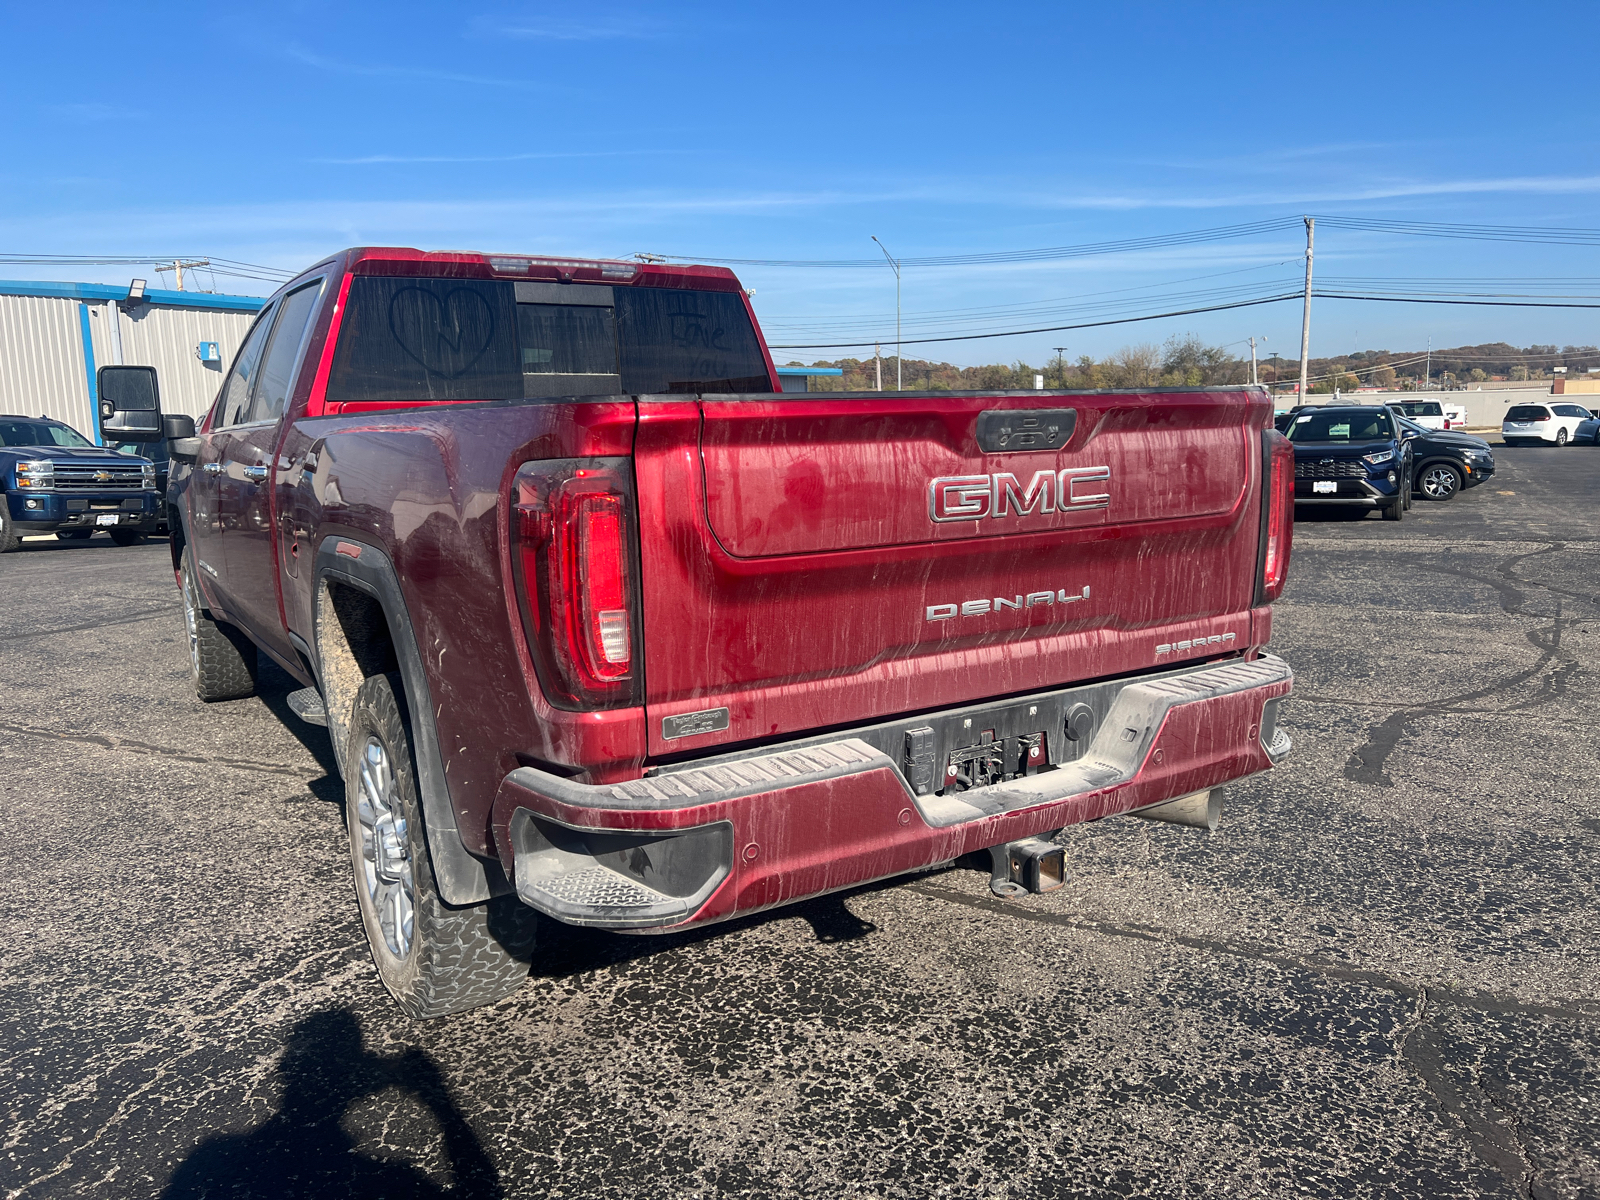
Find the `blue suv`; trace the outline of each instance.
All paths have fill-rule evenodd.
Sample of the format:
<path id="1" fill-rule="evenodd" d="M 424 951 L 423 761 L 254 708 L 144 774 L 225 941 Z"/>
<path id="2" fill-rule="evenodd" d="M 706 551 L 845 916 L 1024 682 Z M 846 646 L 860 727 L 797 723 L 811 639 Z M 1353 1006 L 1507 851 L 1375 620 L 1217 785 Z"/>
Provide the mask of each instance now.
<path id="1" fill-rule="evenodd" d="M 1410 504 L 1412 484 L 1411 447 L 1393 414 L 1384 406 L 1339 405 L 1304 409 L 1294 414 L 1285 432 L 1295 448 L 1295 505 L 1329 505 L 1380 509 L 1385 520 L 1400 521 Z"/>

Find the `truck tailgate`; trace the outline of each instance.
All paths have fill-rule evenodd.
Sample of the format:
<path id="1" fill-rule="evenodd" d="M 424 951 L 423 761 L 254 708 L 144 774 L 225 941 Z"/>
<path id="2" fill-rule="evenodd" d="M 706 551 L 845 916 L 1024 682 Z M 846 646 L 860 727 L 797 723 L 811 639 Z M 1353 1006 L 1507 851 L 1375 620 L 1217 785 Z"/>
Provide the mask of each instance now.
<path id="1" fill-rule="evenodd" d="M 1210 389 L 1141 393 L 829 397 L 643 398 L 635 454 L 640 511 L 646 701 L 651 755 L 664 755 L 958 704 L 1217 655 L 1249 646 L 1259 535 L 1262 440 L 1270 406 L 1260 392 Z"/>

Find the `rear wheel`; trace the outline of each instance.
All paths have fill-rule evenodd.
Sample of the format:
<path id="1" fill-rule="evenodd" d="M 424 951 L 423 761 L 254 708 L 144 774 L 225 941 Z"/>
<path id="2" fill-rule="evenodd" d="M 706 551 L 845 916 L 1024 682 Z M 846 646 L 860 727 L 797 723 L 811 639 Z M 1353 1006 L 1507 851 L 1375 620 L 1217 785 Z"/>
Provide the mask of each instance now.
<path id="1" fill-rule="evenodd" d="M 136 529 L 111 529 L 108 534 L 118 547 L 127 547 L 141 543 L 143 539 L 143 533 Z"/>
<path id="2" fill-rule="evenodd" d="M 1555 439 L 1555 443 L 1557 447 L 1564 447 L 1568 441 L 1568 434 L 1566 429 L 1562 428 L 1557 431 Z"/>
<path id="3" fill-rule="evenodd" d="M 92 536 L 92 530 L 83 528 L 73 529 L 57 530 L 55 535 L 58 540 L 65 541 L 77 541 L 86 540 Z"/>
<path id="4" fill-rule="evenodd" d="M 215 620 L 204 610 L 192 567 L 192 556 L 185 552 L 181 569 L 182 597 L 192 673 L 198 698 L 207 703 L 251 696 L 255 690 L 258 661 L 257 649 L 238 629 Z"/>
<path id="5" fill-rule="evenodd" d="M 374 675 L 362 683 L 354 701 L 344 753 L 346 817 L 357 898 L 370 948 L 383 984 L 407 1014 L 417 1018 L 436 1017 L 495 1002 L 517 990 L 527 977 L 538 916 L 513 896 L 465 907 L 446 906 L 437 892 L 426 847 L 408 724 L 401 709 L 399 677 Z"/>
<path id="6" fill-rule="evenodd" d="M 1451 465 L 1443 463 L 1434 463 L 1425 468 L 1420 481 L 1420 489 L 1423 496 L 1430 501 L 1449 501 L 1462 489 L 1463 477 L 1461 472 Z"/>

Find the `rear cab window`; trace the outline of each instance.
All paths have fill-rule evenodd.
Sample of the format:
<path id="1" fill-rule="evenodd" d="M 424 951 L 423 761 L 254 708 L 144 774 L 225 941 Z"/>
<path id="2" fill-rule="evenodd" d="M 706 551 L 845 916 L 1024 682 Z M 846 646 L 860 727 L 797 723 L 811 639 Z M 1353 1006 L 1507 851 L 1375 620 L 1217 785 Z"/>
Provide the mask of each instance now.
<path id="1" fill-rule="evenodd" d="M 324 403 L 422 403 L 664 393 L 768 392 L 772 389 L 762 349 L 739 293 L 639 286 L 420 277 L 356 276 L 352 278 Z"/>

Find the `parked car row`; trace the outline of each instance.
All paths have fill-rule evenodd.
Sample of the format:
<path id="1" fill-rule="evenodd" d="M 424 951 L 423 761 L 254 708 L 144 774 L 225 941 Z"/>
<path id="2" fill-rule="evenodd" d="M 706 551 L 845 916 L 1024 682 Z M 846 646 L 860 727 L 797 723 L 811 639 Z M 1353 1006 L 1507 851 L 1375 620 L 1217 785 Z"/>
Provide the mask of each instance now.
<path id="1" fill-rule="evenodd" d="M 1318 407 L 1301 406 L 1277 417 L 1276 426 L 1294 444 L 1296 460 L 1295 504 L 1380 509 L 1385 520 L 1400 521 L 1415 497 L 1444 502 L 1494 475 L 1494 454 L 1488 443 L 1472 435 L 1428 427 L 1398 411 L 1398 405 L 1331 405 Z"/>

